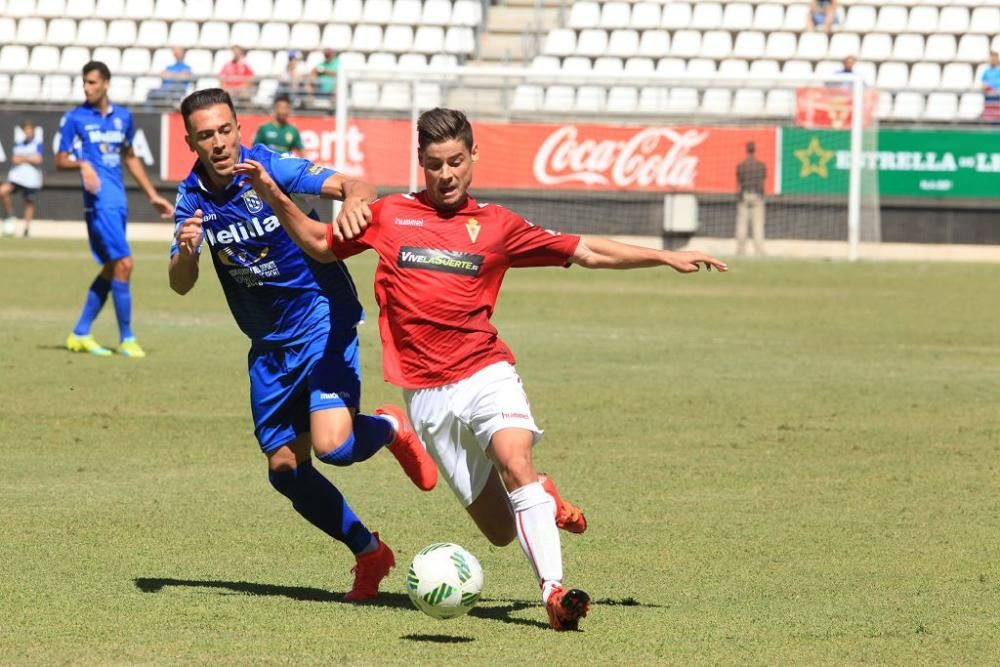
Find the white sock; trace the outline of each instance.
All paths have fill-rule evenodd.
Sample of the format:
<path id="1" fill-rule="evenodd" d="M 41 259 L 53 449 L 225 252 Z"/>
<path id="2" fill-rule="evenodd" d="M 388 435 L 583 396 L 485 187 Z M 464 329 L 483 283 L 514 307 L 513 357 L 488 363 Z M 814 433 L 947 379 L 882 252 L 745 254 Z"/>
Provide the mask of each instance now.
<path id="1" fill-rule="evenodd" d="M 544 602 L 553 586 L 559 584 L 563 577 L 560 536 L 555 521 L 555 500 L 543 489 L 541 482 L 534 482 L 508 493 L 513 513 L 519 542 L 532 567 L 541 586 Z"/>

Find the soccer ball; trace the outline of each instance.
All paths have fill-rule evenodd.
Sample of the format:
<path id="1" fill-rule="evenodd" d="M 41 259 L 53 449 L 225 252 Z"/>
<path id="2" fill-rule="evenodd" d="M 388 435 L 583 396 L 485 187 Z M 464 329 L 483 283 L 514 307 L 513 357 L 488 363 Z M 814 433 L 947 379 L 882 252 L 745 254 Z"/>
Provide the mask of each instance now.
<path id="1" fill-rule="evenodd" d="M 481 593 L 484 577 L 480 563 L 473 555 L 458 545 L 450 543 L 436 543 L 426 547 L 416 554 L 412 560 L 406 576 L 406 588 L 411 600 L 416 607 L 431 617 L 442 620 L 456 617 L 464 614 L 474 607 Z"/>

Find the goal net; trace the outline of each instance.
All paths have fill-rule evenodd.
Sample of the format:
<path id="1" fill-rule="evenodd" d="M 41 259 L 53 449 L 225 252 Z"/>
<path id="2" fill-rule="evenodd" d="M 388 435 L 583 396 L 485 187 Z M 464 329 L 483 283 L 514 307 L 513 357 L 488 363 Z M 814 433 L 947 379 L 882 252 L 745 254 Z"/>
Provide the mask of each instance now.
<path id="1" fill-rule="evenodd" d="M 692 235 L 731 240 L 733 253 L 739 217 L 745 220 L 748 253 L 754 250 L 754 228 L 762 215 L 767 253 L 776 254 L 798 242 L 829 242 L 842 256 L 858 257 L 859 242 L 880 240 L 877 172 L 871 158 L 878 146 L 873 94 L 859 79 L 844 75 L 788 77 L 777 73 L 698 74 L 660 72 L 575 72 L 535 65 L 527 68 L 345 68 L 338 76 L 336 165 L 377 184 L 383 193 L 423 187 L 416 160 L 415 123 L 420 112 L 438 105 L 464 110 L 473 124 L 480 155 L 472 191 L 478 199 L 502 203 L 544 226 L 566 232 L 662 238 L 665 244 L 679 245 Z M 351 157 L 352 135 L 365 137 L 363 155 Z"/>

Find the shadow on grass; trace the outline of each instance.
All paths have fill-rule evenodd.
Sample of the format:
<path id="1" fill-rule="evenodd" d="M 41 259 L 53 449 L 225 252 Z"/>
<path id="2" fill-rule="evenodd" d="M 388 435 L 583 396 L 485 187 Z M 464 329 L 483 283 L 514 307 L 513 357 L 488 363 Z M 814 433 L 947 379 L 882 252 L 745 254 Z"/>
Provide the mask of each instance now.
<path id="1" fill-rule="evenodd" d="M 403 639 L 411 641 L 438 643 L 467 643 L 475 641 L 473 638 L 469 637 L 438 634 L 411 634 L 400 637 Z"/>
<path id="2" fill-rule="evenodd" d="M 382 592 L 377 600 L 364 603 L 344 602 L 342 592 L 334 592 L 318 588 L 215 580 L 199 580 L 139 577 L 134 579 L 135 587 L 146 593 L 157 593 L 168 587 L 183 587 L 217 589 L 224 594 L 235 594 L 284 597 L 299 601 L 357 604 L 406 610 L 416 612 L 408 596 L 400 593 Z M 469 615 L 477 618 L 530 627 L 548 629 L 548 624 L 540 620 L 518 618 L 512 614 L 528 609 L 542 607 L 541 601 L 482 598 L 478 606 L 469 611 Z M 665 608 L 669 605 L 644 604 L 630 597 L 619 599 L 606 598 L 592 601 L 596 606 L 635 606 L 645 608 Z M 467 638 L 444 635 L 411 635 L 403 637 L 415 641 L 459 642 L 472 641 Z"/>

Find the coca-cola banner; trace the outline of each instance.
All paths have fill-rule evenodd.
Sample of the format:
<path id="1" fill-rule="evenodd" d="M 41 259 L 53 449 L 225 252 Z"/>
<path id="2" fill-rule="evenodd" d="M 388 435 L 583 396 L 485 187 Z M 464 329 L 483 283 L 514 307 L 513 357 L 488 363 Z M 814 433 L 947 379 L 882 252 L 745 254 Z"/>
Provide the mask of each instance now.
<path id="1" fill-rule="evenodd" d="M 479 189 L 548 189 L 600 191 L 735 192 L 737 188 L 735 173 L 737 165 L 746 157 L 746 144 L 754 142 L 757 158 L 768 166 L 767 193 L 774 193 L 776 128 L 730 128 L 683 126 L 634 126 L 586 124 L 536 124 L 475 122 L 473 127 L 481 158 L 475 168 L 475 186 Z M 346 159 L 340 170 L 385 187 L 406 187 L 409 182 L 411 151 L 411 123 L 403 120 L 350 119 L 347 134 Z M 334 119 L 326 117 L 304 117 L 292 119 L 302 134 L 307 159 L 333 166 L 336 136 Z M 185 144 L 183 123 L 179 115 L 170 116 L 164 177 L 175 181 L 187 176 L 194 157 Z M 241 116 L 243 143 L 251 141 L 257 127 L 268 119 L 262 116 Z"/>

